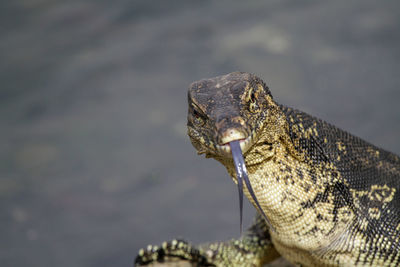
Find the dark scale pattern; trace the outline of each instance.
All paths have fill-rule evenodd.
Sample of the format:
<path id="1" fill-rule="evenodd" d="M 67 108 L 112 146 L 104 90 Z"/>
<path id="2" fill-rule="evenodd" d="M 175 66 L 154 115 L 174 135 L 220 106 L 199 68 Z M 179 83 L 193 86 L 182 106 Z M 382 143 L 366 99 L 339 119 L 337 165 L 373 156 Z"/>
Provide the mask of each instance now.
<path id="1" fill-rule="evenodd" d="M 287 115 L 289 124 L 289 131 L 293 140 L 301 140 L 296 148 L 305 153 L 307 159 L 311 161 L 313 165 L 330 162 L 335 166 L 339 175 L 332 175 L 332 183 L 334 183 L 335 207 L 346 205 L 350 206 L 357 216 L 357 220 L 352 227 L 356 231 L 364 236 L 366 241 L 365 247 L 361 249 L 358 259 L 362 264 L 368 264 L 368 258 L 362 255 L 369 254 L 373 258 L 382 257 L 385 261 L 391 258 L 392 263 L 397 262 L 400 245 L 400 160 L 398 156 L 377 147 L 330 124 L 299 111 L 282 107 L 283 112 Z M 323 201 L 323 197 L 319 193 L 314 201 Z M 338 176 L 342 178 L 340 182 L 335 182 Z M 314 203 L 309 202 L 304 204 L 306 207 Z M 300 128 L 301 132 L 295 130 Z"/>

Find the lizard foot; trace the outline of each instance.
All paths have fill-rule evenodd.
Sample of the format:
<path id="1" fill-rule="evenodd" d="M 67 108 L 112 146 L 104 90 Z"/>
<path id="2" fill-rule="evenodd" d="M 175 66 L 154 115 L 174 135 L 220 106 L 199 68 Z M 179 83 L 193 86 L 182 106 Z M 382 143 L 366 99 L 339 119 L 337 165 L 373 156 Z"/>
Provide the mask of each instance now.
<path id="1" fill-rule="evenodd" d="M 188 242 L 181 240 L 174 240 L 169 242 L 165 242 L 160 246 L 153 246 L 149 245 L 146 249 L 139 250 L 138 254 L 135 260 L 135 266 L 216 266 L 213 264 L 208 262 L 207 258 L 201 251 L 196 248 L 192 247 Z"/>

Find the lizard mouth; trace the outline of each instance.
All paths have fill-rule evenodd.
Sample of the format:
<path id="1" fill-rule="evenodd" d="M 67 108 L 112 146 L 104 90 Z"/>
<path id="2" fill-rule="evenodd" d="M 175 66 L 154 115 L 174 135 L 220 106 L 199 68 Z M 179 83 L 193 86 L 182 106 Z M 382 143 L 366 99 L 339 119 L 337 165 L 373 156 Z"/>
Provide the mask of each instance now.
<path id="1" fill-rule="evenodd" d="M 238 141 L 242 152 L 243 152 L 243 154 L 247 152 L 254 143 L 254 141 L 253 134 L 251 134 L 246 138 L 230 138 L 233 140 L 229 140 L 220 145 L 217 144 L 216 147 L 217 152 L 224 156 L 232 158 L 232 150 L 230 144 L 230 142 L 234 141 Z"/>

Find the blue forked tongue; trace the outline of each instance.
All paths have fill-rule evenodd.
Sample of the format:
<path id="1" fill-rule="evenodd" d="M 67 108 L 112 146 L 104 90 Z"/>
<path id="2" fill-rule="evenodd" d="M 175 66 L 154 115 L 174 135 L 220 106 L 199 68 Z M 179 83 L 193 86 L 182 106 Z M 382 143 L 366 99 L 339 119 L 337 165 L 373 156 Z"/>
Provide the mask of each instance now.
<path id="1" fill-rule="evenodd" d="M 267 222 L 267 224 L 271 227 L 269 221 L 259 203 L 256 197 L 251 185 L 247 174 L 247 170 L 245 165 L 244 160 L 240 146 L 240 141 L 236 140 L 229 143 L 231 150 L 234 163 L 237 176 L 238 187 L 239 195 L 240 217 L 240 234 L 242 234 L 243 202 L 243 180 L 244 180 L 247 188 L 259 211 L 263 216 Z"/>

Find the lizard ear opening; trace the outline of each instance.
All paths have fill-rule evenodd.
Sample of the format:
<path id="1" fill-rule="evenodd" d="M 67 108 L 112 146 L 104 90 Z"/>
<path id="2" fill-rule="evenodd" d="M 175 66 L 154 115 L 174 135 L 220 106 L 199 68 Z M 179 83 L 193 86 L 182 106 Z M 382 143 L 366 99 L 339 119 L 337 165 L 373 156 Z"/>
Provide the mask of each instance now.
<path id="1" fill-rule="evenodd" d="M 263 94 L 263 89 L 262 85 L 258 84 L 255 87 L 251 86 L 249 86 L 245 96 L 245 102 L 246 102 L 248 106 L 248 110 L 252 113 L 258 113 L 261 111 L 260 106 L 259 102 L 258 104 L 259 98 L 259 96 Z"/>

